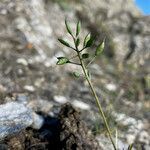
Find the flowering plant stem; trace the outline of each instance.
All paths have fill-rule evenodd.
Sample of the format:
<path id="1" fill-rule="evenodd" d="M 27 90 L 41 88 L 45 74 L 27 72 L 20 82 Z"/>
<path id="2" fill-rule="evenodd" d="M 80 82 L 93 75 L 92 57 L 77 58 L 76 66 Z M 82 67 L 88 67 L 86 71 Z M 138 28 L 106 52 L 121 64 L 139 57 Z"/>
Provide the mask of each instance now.
<path id="1" fill-rule="evenodd" d="M 87 34 L 87 35 L 84 40 L 83 47 L 84 48 L 80 49 L 78 47 L 80 43 L 80 39 L 78 35 L 79 35 L 80 29 L 80 22 L 77 23 L 76 31 L 76 35 L 75 37 L 71 30 L 71 29 L 67 22 L 65 20 L 66 28 L 68 32 L 71 36 L 74 42 L 74 46 L 72 46 L 66 41 L 62 39 L 58 39 L 60 43 L 70 48 L 74 51 L 76 52 L 75 58 L 76 57 L 78 57 L 79 61 L 79 63 L 71 61 L 70 60 L 69 58 L 65 57 L 57 57 L 58 61 L 57 60 L 57 65 L 63 65 L 69 63 L 76 65 L 77 65 L 81 66 L 84 74 L 84 76 L 88 83 L 92 93 L 95 99 L 96 103 L 97 106 L 99 111 L 99 115 L 102 116 L 103 121 L 109 136 L 111 142 L 114 148 L 114 150 L 118 150 L 117 149 L 113 140 L 109 125 L 108 124 L 107 120 L 98 97 L 96 93 L 90 78 L 89 76 L 88 65 L 92 63 L 95 58 L 101 54 L 104 49 L 104 46 L 105 42 L 100 43 L 96 49 L 95 54 L 92 60 L 86 65 L 84 61 L 85 59 L 89 59 L 91 55 L 88 53 L 83 53 L 83 51 L 87 48 L 91 47 L 93 43 L 93 39 L 90 34 Z M 78 77 L 81 75 L 78 73 L 74 72 L 76 77 Z M 74 58 L 73 56 L 72 58 Z"/>
<path id="2" fill-rule="evenodd" d="M 102 116 L 102 118 L 103 120 L 107 131 L 112 144 L 114 148 L 114 150 L 117 150 L 114 142 L 112 136 L 109 126 L 107 121 L 103 110 L 98 97 L 96 93 L 92 83 L 87 72 L 85 65 L 81 57 L 80 51 L 79 53 L 77 50 L 79 61 L 80 59 L 81 66 L 84 73 L 86 79 L 88 83 L 92 93 L 95 99 L 96 104 L 98 108 L 100 116 Z"/>

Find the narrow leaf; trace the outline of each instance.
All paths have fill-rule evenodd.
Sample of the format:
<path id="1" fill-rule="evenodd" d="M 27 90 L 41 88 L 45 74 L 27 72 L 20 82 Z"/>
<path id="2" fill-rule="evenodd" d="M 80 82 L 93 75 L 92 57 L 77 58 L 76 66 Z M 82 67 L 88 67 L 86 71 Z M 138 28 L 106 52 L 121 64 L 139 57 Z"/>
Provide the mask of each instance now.
<path id="1" fill-rule="evenodd" d="M 76 29 L 76 37 L 79 35 L 81 27 L 81 23 L 82 22 L 78 21 Z"/>
<path id="2" fill-rule="evenodd" d="M 68 63 L 69 63 L 69 59 L 65 57 L 57 57 L 58 60 L 56 64 L 58 65 L 62 65 Z"/>
<path id="3" fill-rule="evenodd" d="M 69 34 L 72 35 L 73 35 L 70 27 L 68 24 L 67 20 L 65 20 L 65 22 L 66 28 Z"/>
<path id="4" fill-rule="evenodd" d="M 88 53 L 84 53 L 83 55 L 82 53 L 82 58 L 84 59 L 89 58 L 89 54 Z"/>
<path id="5" fill-rule="evenodd" d="M 95 56 L 99 56 L 103 51 L 105 46 L 105 42 L 103 40 L 103 42 L 99 44 L 95 52 Z"/>
<path id="6" fill-rule="evenodd" d="M 70 47 L 69 43 L 66 41 L 62 39 L 58 39 L 59 41 L 59 42 L 68 47 Z"/>

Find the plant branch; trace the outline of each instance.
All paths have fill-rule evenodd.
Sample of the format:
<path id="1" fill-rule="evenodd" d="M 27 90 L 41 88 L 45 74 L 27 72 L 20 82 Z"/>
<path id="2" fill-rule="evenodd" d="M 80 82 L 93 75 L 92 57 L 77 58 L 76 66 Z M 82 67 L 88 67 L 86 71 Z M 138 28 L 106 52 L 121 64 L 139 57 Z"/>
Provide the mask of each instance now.
<path id="1" fill-rule="evenodd" d="M 81 52 L 87 47 L 83 47 L 81 50 L 78 51 Z"/>
<path id="2" fill-rule="evenodd" d="M 74 50 L 75 51 L 77 50 L 73 47 L 71 45 L 70 48 Z"/>

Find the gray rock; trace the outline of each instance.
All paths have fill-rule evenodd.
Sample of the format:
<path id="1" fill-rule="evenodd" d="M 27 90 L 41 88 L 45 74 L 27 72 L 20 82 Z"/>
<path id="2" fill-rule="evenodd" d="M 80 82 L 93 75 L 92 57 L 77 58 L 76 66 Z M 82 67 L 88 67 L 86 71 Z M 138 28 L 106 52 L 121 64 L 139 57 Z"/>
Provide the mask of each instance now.
<path id="1" fill-rule="evenodd" d="M 35 113 L 32 113 L 33 123 L 32 124 L 32 128 L 36 129 L 40 129 L 42 127 L 44 120 L 44 118 L 43 117 Z"/>
<path id="2" fill-rule="evenodd" d="M 24 129 L 29 126 L 33 123 L 32 114 L 31 110 L 26 107 L 22 104 L 15 102 L 11 102 L 6 104 L 0 105 L 0 139 L 2 139 L 7 136 L 19 131 L 23 129 Z"/>
<path id="3" fill-rule="evenodd" d="M 33 112 L 32 111 L 32 110 L 28 108 L 24 105 L 20 103 L 16 102 L 12 102 L 8 103 L 5 104 L 1 105 L 0 106 L 0 140 L 1 140 L 7 136 L 11 135 L 24 129 L 30 126 L 32 126 L 34 128 L 38 129 L 42 126 L 43 122 L 43 118 L 39 116 Z"/>

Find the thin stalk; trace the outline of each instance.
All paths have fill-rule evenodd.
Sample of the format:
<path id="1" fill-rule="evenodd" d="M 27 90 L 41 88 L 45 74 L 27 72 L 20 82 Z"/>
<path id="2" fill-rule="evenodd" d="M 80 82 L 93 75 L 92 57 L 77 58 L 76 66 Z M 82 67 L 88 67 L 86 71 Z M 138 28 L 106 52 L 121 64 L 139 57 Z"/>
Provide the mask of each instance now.
<path id="1" fill-rule="evenodd" d="M 86 65 L 86 68 L 95 60 L 96 56 L 94 56 L 90 62 Z"/>
<path id="2" fill-rule="evenodd" d="M 81 64 L 75 62 L 69 61 L 70 64 L 80 65 L 81 67 Z"/>
<path id="3" fill-rule="evenodd" d="M 70 48 L 75 51 L 77 50 L 75 48 L 70 46 L 69 48 Z"/>
<path id="4" fill-rule="evenodd" d="M 89 85 L 91 90 L 96 102 L 97 106 L 102 117 L 107 131 L 112 144 L 114 148 L 114 150 L 118 150 L 117 149 L 113 140 L 111 132 L 108 124 L 103 110 L 98 97 L 92 84 L 91 80 L 90 80 L 88 75 L 86 69 L 85 65 L 82 59 L 79 51 L 77 51 L 78 55 L 81 65 L 82 68 L 87 81 Z"/>
<path id="5" fill-rule="evenodd" d="M 87 47 L 83 47 L 81 50 L 78 51 L 81 52 Z"/>

